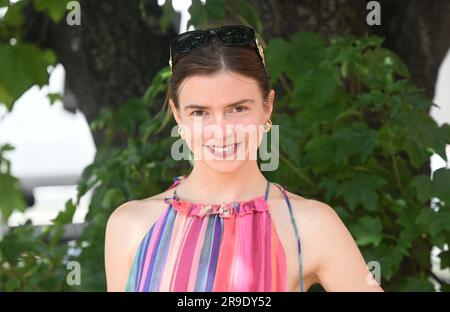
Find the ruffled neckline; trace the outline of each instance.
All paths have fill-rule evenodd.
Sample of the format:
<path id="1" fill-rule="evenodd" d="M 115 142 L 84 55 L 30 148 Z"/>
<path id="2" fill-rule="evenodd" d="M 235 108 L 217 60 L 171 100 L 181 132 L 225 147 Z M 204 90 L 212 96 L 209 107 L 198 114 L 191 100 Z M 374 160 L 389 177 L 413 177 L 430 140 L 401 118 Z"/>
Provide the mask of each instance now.
<path id="1" fill-rule="evenodd" d="M 223 218 L 229 218 L 233 215 L 242 216 L 250 213 L 268 211 L 268 206 L 264 196 L 259 196 L 252 199 L 243 201 L 236 201 L 219 204 L 209 204 L 199 203 L 181 200 L 177 197 L 166 197 L 164 202 L 171 204 L 174 209 L 189 216 L 196 216 L 201 217 L 216 214 Z"/>
<path id="2" fill-rule="evenodd" d="M 180 199 L 176 193 L 171 197 L 165 197 L 164 201 L 172 206 L 176 210 L 188 216 L 195 216 L 202 217 L 217 213 L 221 218 L 231 218 L 233 215 L 238 216 L 242 216 L 256 212 L 263 212 L 268 210 L 268 204 L 264 196 L 261 195 L 244 201 L 234 201 L 226 203 L 204 204 L 206 203 L 193 202 Z M 180 181 L 184 176 L 176 178 L 174 183 L 171 188 L 176 187 L 180 182 Z"/>

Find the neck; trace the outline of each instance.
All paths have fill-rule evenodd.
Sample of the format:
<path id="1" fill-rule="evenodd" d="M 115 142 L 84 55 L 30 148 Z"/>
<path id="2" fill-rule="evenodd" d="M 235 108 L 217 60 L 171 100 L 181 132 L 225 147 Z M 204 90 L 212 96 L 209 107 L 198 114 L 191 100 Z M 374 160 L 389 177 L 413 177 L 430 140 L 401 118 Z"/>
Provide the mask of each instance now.
<path id="1" fill-rule="evenodd" d="M 238 170 L 228 173 L 222 173 L 213 171 L 202 162 L 197 161 L 188 177 L 182 182 L 177 190 L 177 194 L 183 199 L 195 202 L 215 203 L 248 200 L 255 197 L 263 195 L 266 188 L 267 181 L 259 169 L 256 161 L 247 161 L 245 165 Z"/>

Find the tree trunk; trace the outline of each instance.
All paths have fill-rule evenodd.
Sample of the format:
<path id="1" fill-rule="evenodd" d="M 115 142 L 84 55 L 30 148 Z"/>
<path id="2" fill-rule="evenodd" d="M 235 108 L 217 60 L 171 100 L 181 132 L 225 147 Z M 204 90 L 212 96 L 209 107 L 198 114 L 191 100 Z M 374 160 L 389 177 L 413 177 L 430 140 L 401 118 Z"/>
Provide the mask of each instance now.
<path id="1" fill-rule="evenodd" d="M 359 36 L 365 33 L 382 36 L 386 38 L 384 46 L 396 52 L 410 69 L 413 80 L 419 87 L 423 87 L 429 97 L 433 98 L 435 86 L 439 68 L 450 46 L 450 1 L 446 0 L 425 1 L 417 0 L 389 0 L 379 1 L 381 8 L 381 25 L 369 26 L 366 22 L 366 17 L 369 12 L 366 8 L 367 1 L 341 0 L 299 0 L 295 1 L 285 0 L 272 1 L 260 0 L 251 1 L 263 23 L 265 32 L 263 35 L 266 40 L 276 36 L 288 38 L 297 31 L 311 31 L 318 32 L 329 39 L 339 35 L 353 34 Z"/>

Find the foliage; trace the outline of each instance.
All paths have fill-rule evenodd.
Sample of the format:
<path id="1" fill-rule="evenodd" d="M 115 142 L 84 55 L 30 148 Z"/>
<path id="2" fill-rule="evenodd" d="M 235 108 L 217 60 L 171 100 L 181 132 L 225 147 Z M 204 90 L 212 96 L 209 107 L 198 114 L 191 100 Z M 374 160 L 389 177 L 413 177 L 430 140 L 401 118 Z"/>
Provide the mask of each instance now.
<path id="1" fill-rule="evenodd" d="M 23 26 L 24 22 L 23 9 L 31 2 L 28 0 L 21 0 L 14 3 L 4 0 L 0 1 L 0 9 L 6 10 L 5 16 L 0 17 L 0 69 L 0 103 L 4 103 L 7 109 L 11 110 L 14 102 L 26 91 L 34 85 L 42 86 L 47 84 L 49 75 L 48 68 L 56 63 L 56 55 L 52 50 L 38 48 L 34 45 L 23 42 Z M 55 22 L 60 20 L 65 12 L 67 0 L 34 0 L 35 8 L 39 11 L 47 11 Z"/>
<path id="2" fill-rule="evenodd" d="M 19 180 L 11 175 L 11 163 L 4 155 L 6 152 L 14 150 L 14 147 L 9 144 L 5 144 L 0 146 L 0 189 L 2 193 L 2 199 L 0 202 L 0 219 L 7 220 L 13 212 L 13 208 L 18 211 L 23 211 L 26 207 L 25 202 L 20 192 Z"/>
<path id="3" fill-rule="evenodd" d="M 450 183 L 450 170 L 443 168 L 434 173 L 433 180 L 429 176 L 429 157 L 436 153 L 446 160 L 445 145 L 450 142 L 450 125 L 438 126 L 428 114 L 432 102 L 412 83 L 408 69 L 394 53 L 382 47 L 383 39 L 378 37 L 340 37 L 328 42 L 316 33 L 298 32 L 288 41 L 283 38 L 274 38 L 263 44 L 268 62 L 272 85 L 278 90 L 273 122 L 280 125 L 280 167 L 275 171 L 266 173 L 268 178 L 283 185 L 292 192 L 326 202 L 336 210 L 353 235 L 367 261 L 378 261 L 381 265 L 382 285 L 385 290 L 408 291 L 433 291 L 430 276 L 446 291 L 449 287 L 431 273 L 430 252 L 433 245 L 442 248 L 450 239 L 450 198 L 447 190 Z M 78 198 L 67 202 L 66 208 L 38 238 L 33 238 L 29 227 L 18 228 L 4 236 L 0 249 L 0 290 L 30 289 L 53 290 L 105 290 L 103 249 L 106 221 L 113 210 L 126 201 L 143 198 L 161 191 L 169 185 L 171 178 L 188 170 L 189 162 L 177 162 L 168 156 L 174 139 L 170 135 L 171 120 L 165 127 L 166 119 L 163 111 L 152 113 L 161 106 L 160 96 L 166 91 L 170 70 L 163 67 L 142 97 L 129 99 L 118 111 L 104 109 L 91 128 L 104 130 L 107 135 L 104 145 L 99 148 L 94 162 L 85 169 L 78 186 Z M 262 24 L 246 2 L 210 0 L 205 4 L 194 0 L 190 9 L 192 25 L 199 26 L 206 22 L 232 16 L 262 32 Z M 94 191 L 82 236 L 71 246 L 58 243 L 62 236 L 64 225 L 70 223 L 79 201 L 90 190 Z M 62 280 L 68 271 L 63 264 L 70 260 L 80 261 L 82 270 L 82 286 L 69 287 Z M 450 266 L 449 251 L 444 251 L 439 255 L 443 269 Z M 119 134 L 128 138 L 126 146 L 115 147 L 113 139 Z M 173 10 L 169 0 L 165 9 L 169 16 Z"/>

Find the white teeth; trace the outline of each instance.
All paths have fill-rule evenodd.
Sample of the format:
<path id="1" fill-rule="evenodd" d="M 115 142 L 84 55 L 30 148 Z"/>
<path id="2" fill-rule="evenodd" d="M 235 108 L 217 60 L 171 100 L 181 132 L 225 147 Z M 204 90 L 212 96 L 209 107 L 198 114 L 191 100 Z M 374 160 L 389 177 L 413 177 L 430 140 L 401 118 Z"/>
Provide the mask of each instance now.
<path id="1" fill-rule="evenodd" d="M 234 149 L 234 143 L 233 145 L 225 146 L 226 147 L 220 146 L 212 146 L 211 148 L 215 151 L 219 152 L 223 152 L 226 151 L 224 152 L 232 151 L 233 147 Z"/>

